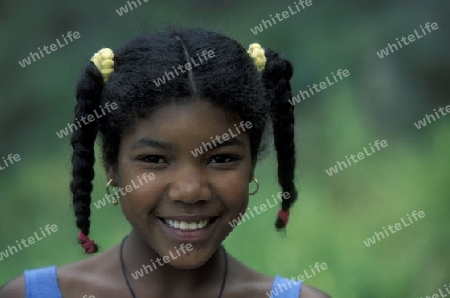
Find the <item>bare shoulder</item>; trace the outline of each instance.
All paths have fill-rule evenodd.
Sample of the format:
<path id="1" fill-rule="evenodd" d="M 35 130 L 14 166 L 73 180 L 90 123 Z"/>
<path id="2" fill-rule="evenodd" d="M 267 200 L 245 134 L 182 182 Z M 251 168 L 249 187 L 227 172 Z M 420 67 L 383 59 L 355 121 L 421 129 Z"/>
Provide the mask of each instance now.
<path id="1" fill-rule="evenodd" d="M 313 287 L 304 285 L 302 287 L 301 293 L 299 297 L 304 298 L 332 298 L 329 295 Z"/>
<path id="2" fill-rule="evenodd" d="M 231 297 L 261 297 L 270 296 L 276 297 L 281 292 L 274 292 L 274 277 L 268 276 L 253 270 L 247 266 L 231 256 L 230 257 L 230 268 L 234 269 L 232 277 L 227 283 L 228 284 L 227 289 L 228 293 L 232 293 Z M 313 287 L 305 285 L 302 285 L 302 289 L 299 297 L 304 298 L 332 298 L 329 295 Z"/>
<path id="3" fill-rule="evenodd" d="M 25 284 L 24 277 L 23 275 L 10 281 L 3 285 L 0 289 L 0 298 L 18 298 L 25 297 Z"/>
<path id="4" fill-rule="evenodd" d="M 118 263 L 111 261 L 117 253 L 117 248 L 114 248 L 98 254 L 85 260 L 58 267 L 57 272 L 59 286 L 63 296 L 70 294 L 74 297 L 93 296 L 99 297 L 112 296 L 117 293 L 118 287 L 117 279 L 120 279 Z"/>
<path id="5" fill-rule="evenodd" d="M 116 263 L 110 261 L 113 256 L 117 254 L 117 249 L 113 248 L 105 252 L 97 254 L 97 255 L 81 261 L 57 267 L 57 278 L 60 291 L 64 297 L 82 297 L 85 295 L 90 296 L 103 297 L 112 296 L 117 293 L 118 284 L 116 281 L 120 277 L 117 272 L 119 271 Z M 0 298 L 21 298 L 26 296 L 25 289 L 25 280 L 23 275 L 7 283 L 0 288 Z"/>

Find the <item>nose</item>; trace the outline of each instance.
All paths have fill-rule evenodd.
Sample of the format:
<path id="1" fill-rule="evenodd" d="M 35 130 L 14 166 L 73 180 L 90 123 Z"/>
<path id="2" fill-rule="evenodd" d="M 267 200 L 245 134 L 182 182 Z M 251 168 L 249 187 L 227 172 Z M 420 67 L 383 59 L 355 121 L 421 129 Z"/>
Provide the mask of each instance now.
<path id="1" fill-rule="evenodd" d="M 185 170 L 175 175 L 174 174 L 174 179 L 170 186 L 168 194 L 169 199 L 175 202 L 182 202 L 186 204 L 195 204 L 200 202 L 204 203 L 210 200 L 211 194 L 206 177 L 205 173 L 199 170 L 189 169 L 191 170 Z"/>

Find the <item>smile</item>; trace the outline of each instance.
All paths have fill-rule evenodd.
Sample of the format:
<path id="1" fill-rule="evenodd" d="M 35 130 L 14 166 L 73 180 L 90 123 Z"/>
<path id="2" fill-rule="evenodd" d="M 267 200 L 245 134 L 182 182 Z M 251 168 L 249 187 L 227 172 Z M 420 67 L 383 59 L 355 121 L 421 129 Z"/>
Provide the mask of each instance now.
<path id="1" fill-rule="evenodd" d="M 210 221 L 211 220 L 203 220 L 195 222 L 177 221 L 176 220 L 164 219 L 165 223 L 174 228 L 182 230 L 194 230 L 201 229 L 207 226 Z"/>
<path id="2" fill-rule="evenodd" d="M 158 217 L 160 223 L 163 230 L 169 237 L 176 241 L 184 242 L 195 243 L 206 241 L 210 238 L 215 229 L 215 224 L 218 220 L 219 216 L 171 216 L 166 218 Z"/>

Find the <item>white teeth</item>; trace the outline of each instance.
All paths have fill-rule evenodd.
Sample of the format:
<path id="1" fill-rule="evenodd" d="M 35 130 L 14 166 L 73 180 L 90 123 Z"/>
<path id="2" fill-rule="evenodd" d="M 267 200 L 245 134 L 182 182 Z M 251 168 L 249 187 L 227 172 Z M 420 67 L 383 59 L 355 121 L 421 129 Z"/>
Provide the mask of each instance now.
<path id="1" fill-rule="evenodd" d="M 187 223 L 189 222 L 169 220 L 165 219 L 165 221 L 169 226 L 182 230 L 194 230 L 204 228 L 209 222 L 209 220 L 202 220 L 202 221 Z"/>

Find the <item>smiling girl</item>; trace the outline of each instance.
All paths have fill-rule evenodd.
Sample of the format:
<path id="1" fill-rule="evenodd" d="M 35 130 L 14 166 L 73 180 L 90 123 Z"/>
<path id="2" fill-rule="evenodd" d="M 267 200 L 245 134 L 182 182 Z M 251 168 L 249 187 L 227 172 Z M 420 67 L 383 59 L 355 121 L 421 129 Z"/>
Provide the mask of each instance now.
<path id="1" fill-rule="evenodd" d="M 279 289 L 276 298 L 299 297 L 329 297 L 314 288 L 279 277 L 270 277 L 254 271 L 229 255 L 221 244 L 234 228 L 228 223 L 240 218 L 246 211 L 250 195 L 256 193 L 258 187 L 254 172 L 261 149 L 267 121 L 272 121 L 278 164 L 278 180 L 283 192 L 288 194 L 282 201 L 275 227 L 282 230 L 288 222 L 290 206 L 298 198 L 294 182 L 295 159 L 293 106 L 287 101 L 291 98 L 290 79 L 293 73 L 292 65 L 272 51 L 253 43 L 247 51 L 234 40 L 215 33 L 197 29 L 188 29 L 138 37 L 116 51 L 104 49 L 95 54 L 78 83 L 75 118 L 85 117 L 107 102 L 117 103 L 117 109 L 75 131 L 72 136 L 73 158 L 73 178 L 71 185 L 77 226 L 80 230 L 79 241 L 88 254 L 97 252 L 98 246 L 89 238 L 91 197 L 95 158 L 94 145 L 98 133 L 101 141 L 104 163 L 110 186 L 121 187 L 131 184 L 134 179 L 153 173 L 155 178 L 121 197 L 120 202 L 124 214 L 133 229 L 118 245 L 87 260 L 59 267 L 50 267 L 26 271 L 24 275 L 6 285 L 0 293 L 0 297 L 97 297 L 147 297 L 196 297 L 226 298 L 268 297 L 271 290 Z M 234 131 L 242 123 L 251 123 L 245 131 L 226 137 L 230 130 Z M 203 53 L 212 53 L 212 57 L 194 65 L 191 61 Z M 207 143 L 209 149 L 193 155 L 192 151 Z M 154 80 L 167 75 L 165 83 L 154 84 Z M 250 193 L 250 183 L 256 190 Z"/>

